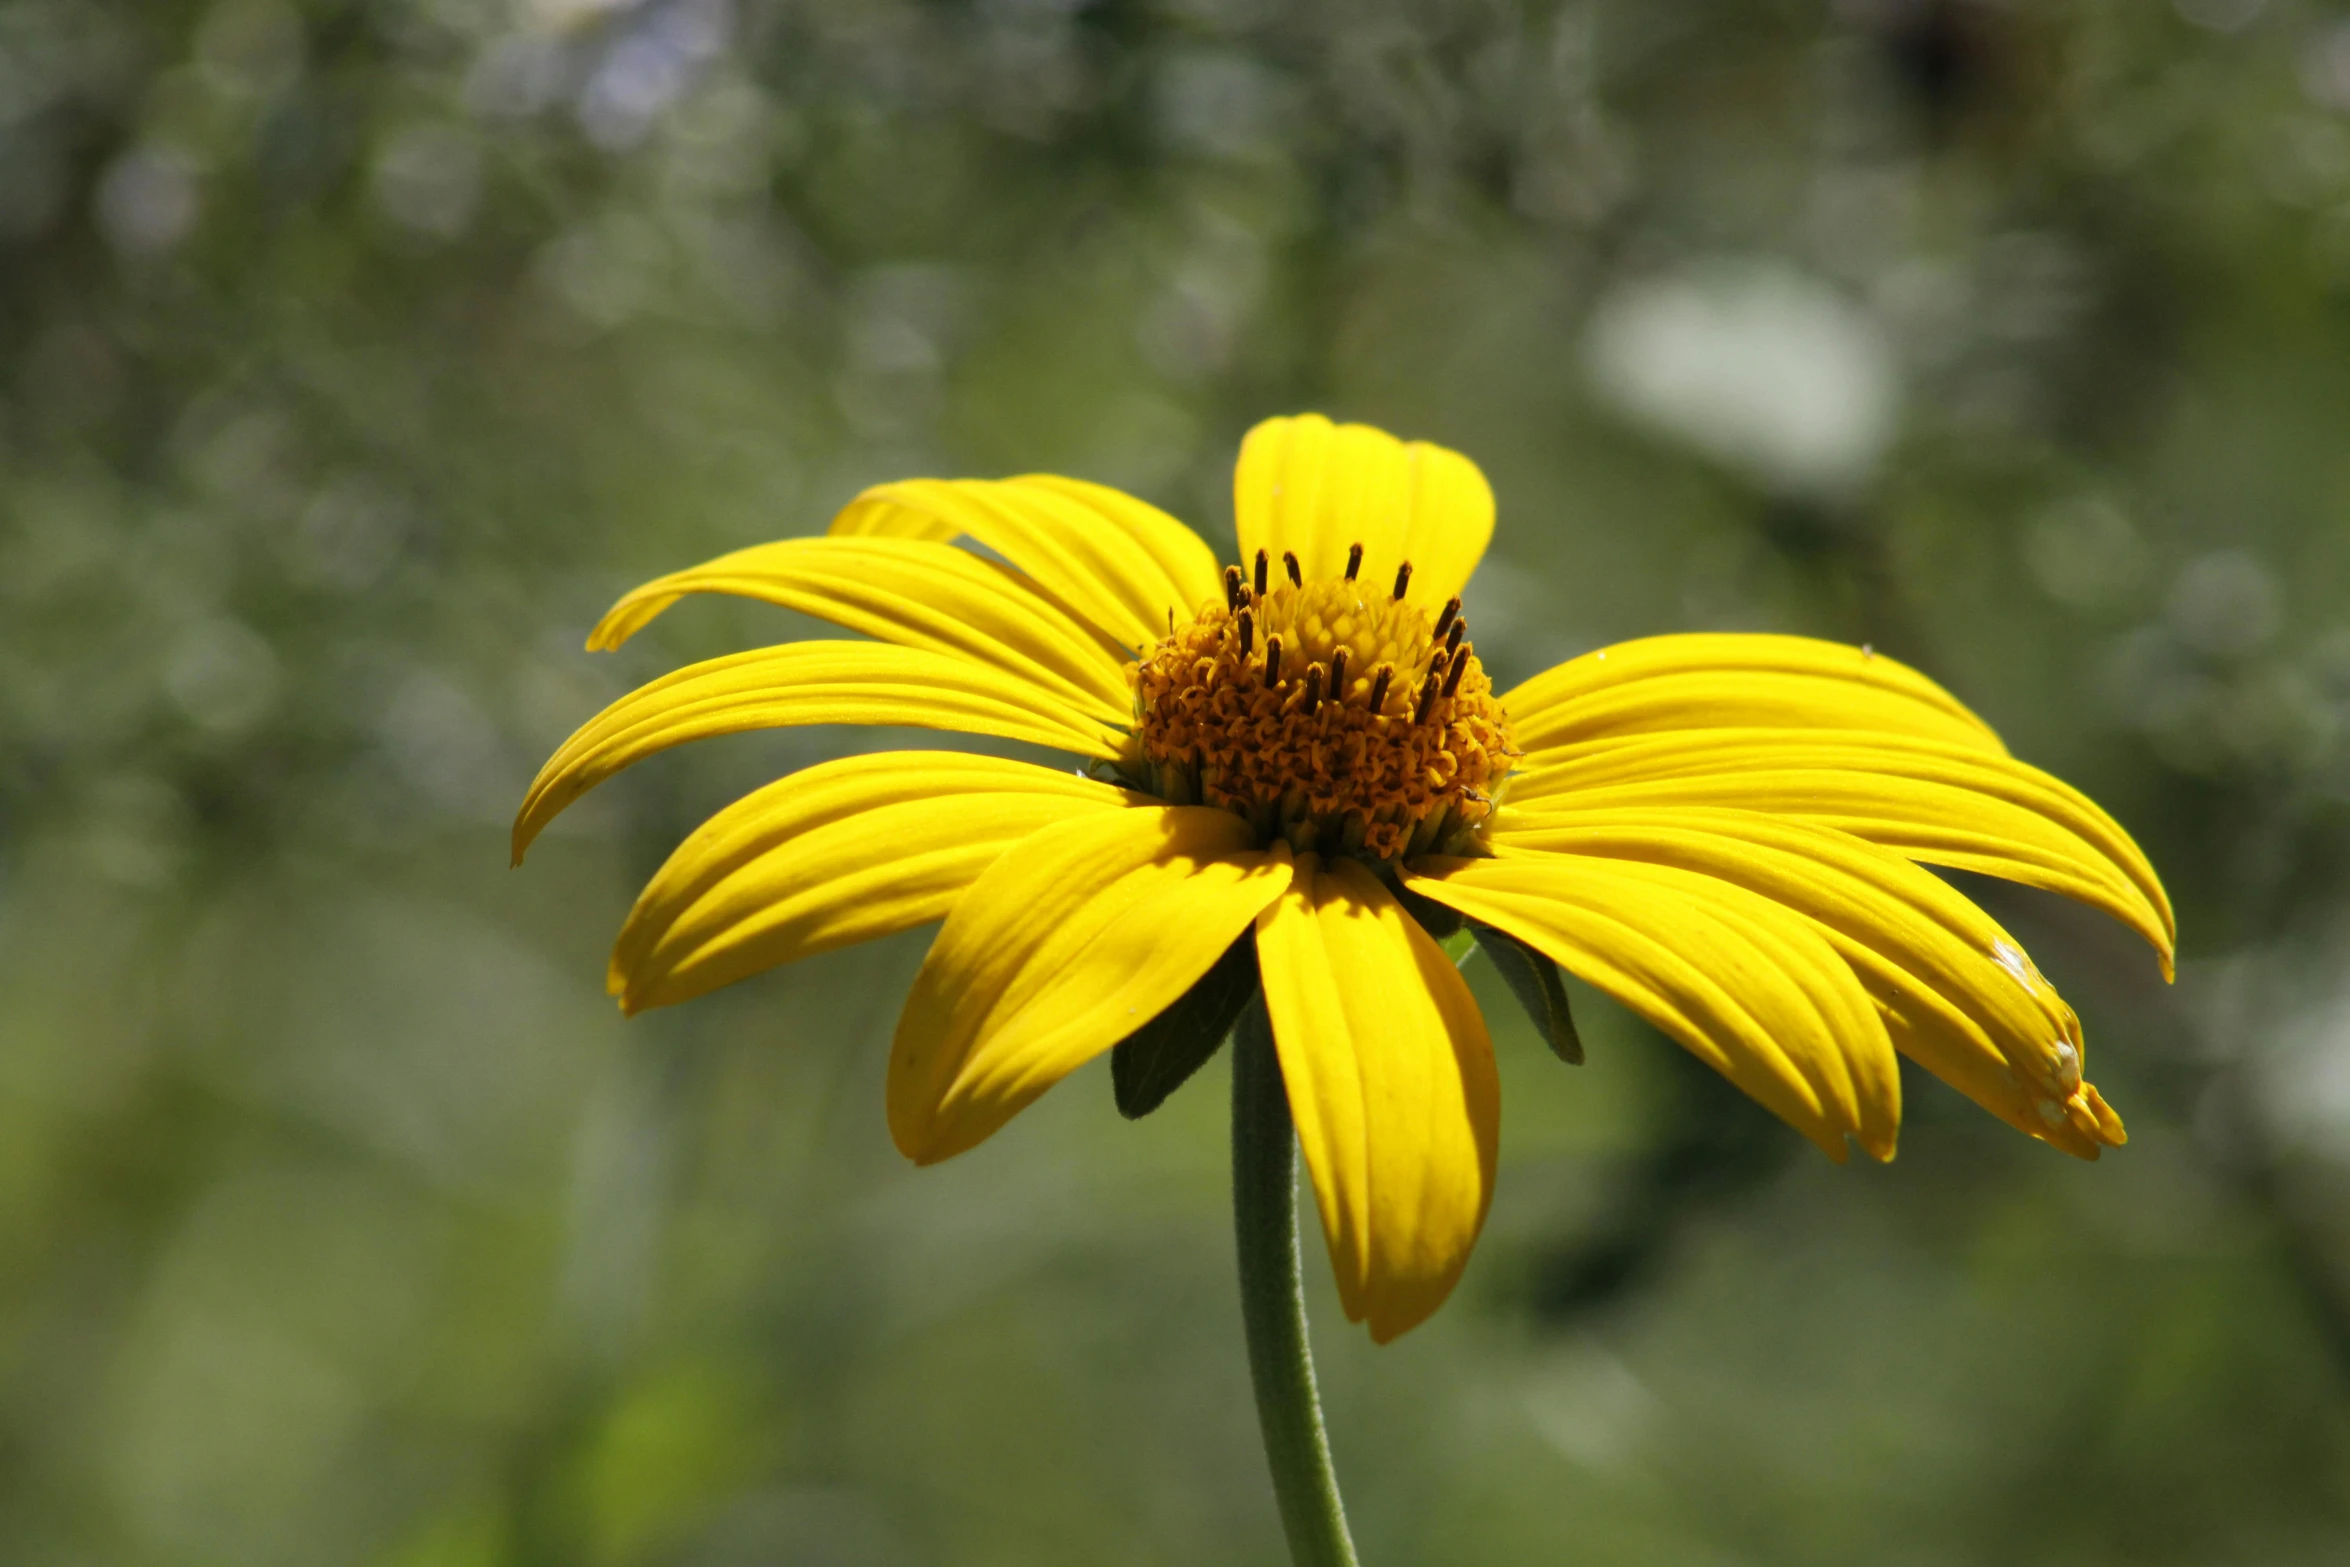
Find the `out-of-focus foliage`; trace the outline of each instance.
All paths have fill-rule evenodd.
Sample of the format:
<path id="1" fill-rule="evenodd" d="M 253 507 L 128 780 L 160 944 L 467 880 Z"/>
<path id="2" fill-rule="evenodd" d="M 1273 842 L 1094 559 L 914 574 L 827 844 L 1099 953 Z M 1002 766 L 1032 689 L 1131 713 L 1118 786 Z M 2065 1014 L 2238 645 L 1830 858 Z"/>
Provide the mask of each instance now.
<path id="1" fill-rule="evenodd" d="M 814 731 L 711 743 L 606 786 L 509 874 L 502 829 L 537 760 L 600 701 L 673 661 L 806 629 L 747 607 L 692 603 L 619 656 L 578 651 L 593 614 L 633 580 L 757 539 L 812 531 L 867 481 L 1055 469 L 1127 485 L 1220 532 L 1234 442 L 1255 417 L 1310 405 L 1460 446 L 1493 475 L 1504 520 L 1474 594 L 1481 649 L 1505 681 L 1604 640 L 1681 627 L 1771 627 L 1865 640 L 1932 670 L 2139 833 L 2180 899 L 2186 963 L 2172 991 L 2126 936 L 2051 900 L 1982 889 L 2079 1005 L 2132 1146 L 2077 1167 L 1914 1079 L 1899 1162 L 1839 1170 L 1584 991 L 1587 1068 L 1552 1060 L 1480 963 L 1507 1078 L 1503 1191 L 1461 1295 L 1430 1327 L 1375 1352 L 1317 1295 L 1334 1435 L 1368 1562 L 2326 1564 L 2350 1546 L 2350 13 L 2310 0 L 1579 0 L 1555 4 L 810 0 L 6 0 L 0 7 L 0 1564 L 1006 1564 L 1278 1561 L 1231 1296 L 1219 1062 L 1146 1123 L 1124 1123 L 1092 1068 L 971 1157 L 915 1173 L 886 1144 L 879 1063 L 919 938 L 841 954 L 624 1027 L 601 993 L 602 951 L 638 881 L 698 815 L 763 778 L 875 737 Z"/>

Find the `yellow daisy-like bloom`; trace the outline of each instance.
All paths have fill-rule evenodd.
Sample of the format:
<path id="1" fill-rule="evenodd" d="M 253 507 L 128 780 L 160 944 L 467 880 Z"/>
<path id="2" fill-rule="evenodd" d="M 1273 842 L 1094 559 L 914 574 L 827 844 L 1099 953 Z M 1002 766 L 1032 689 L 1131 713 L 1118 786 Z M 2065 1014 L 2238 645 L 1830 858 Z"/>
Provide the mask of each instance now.
<path id="1" fill-rule="evenodd" d="M 1236 479 L 1240 563 L 1227 567 L 1181 522 L 1117 490 L 1062 477 L 888 483 L 861 494 L 821 537 L 756 546 L 644 585 L 612 608 L 588 646 L 614 648 L 687 593 L 726 592 L 774 602 L 877 639 L 780 645 L 686 667 L 615 702 L 565 742 L 532 785 L 513 832 L 516 858 L 553 815 L 617 769 L 686 739 L 787 724 L 905 724 L 1031 741 L 1089 759 L 1088 775 L 951 751 L 871 753 L 802 770 L 717 813 L 682 845 L 641 894 L 616 944 L 609 984 L 628 1012 L 685 1000 L 779 963 L 943 918 L 896 1029 L 887 1116 L 899 1149 L 924 1164 L 973 1148 L 1054 1083 L 1184 1000 L 1227 955 L 1253 959 L 1346 1312 L 1383 1342 L 1426 1318 L 1452 1290 L 1490 1206 L 1500 1111 L 1487 1029 L 1455 964 L 1428 929 L 1465 916 L 1501 960 L 1560 966 L 1634 1010 L 1841 1161 L 1849 1143 L 1890 1158 L 1900 1115 L 1898 1050 L 2031 1136 L 2086 1159 L 2125 1139 L 2121 1122 L 2083 1077 L 2079 1020 L 2004 930 L 1924 864 L 1996 875 L 2084 900 L 2136 929 L 2170 965 L 2176 926 L 2157 875 L 2123 829 L 2083 795 L 2009 755 L 1992 729 L 1931 680 L 1869 650 L 1783 635 L 1672 635 L 1632 641 L 1569 661 L 1497 696 L 1480 666 L 1459 597 L 1492 535 L 1495 503 L 1480 470 L 1457 453 L 1312 415 L 1263 423 L 1244 442 Z"/>

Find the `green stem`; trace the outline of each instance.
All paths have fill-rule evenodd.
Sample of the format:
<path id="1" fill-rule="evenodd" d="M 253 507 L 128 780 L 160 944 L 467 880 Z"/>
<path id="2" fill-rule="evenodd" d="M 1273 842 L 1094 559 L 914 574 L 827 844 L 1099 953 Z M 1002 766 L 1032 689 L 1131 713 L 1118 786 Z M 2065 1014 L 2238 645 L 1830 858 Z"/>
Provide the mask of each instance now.
<path id="1" fill-rule="evenodd" d="M 1296 1193 L 1296 1138 L 1262 994 L 1244 1011 L 1233 1036 L 1233 1175 L 1240 1290 L 1252 1381 L 1274 1489 L 1295 1567 L 1357 1567 L 1324 1430 L 1311 1359 L 1301 1282 Z"/>

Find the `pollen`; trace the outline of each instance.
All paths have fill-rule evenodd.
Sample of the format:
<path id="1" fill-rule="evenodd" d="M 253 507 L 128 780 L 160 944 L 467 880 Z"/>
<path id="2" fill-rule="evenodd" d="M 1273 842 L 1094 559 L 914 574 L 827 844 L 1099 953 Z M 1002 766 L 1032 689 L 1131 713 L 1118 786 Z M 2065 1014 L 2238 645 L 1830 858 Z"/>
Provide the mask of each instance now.
<path id="1" fill-rule="evenodd" d="M 1355 581 L 1358 552 L 1345 579 L 1302 581 L 1294 558 L 1227 571 L 1224 596 L 1147 650 L 1136 668 L 1136 768 L 1161 799 L 1221 807 L 1249 818 L 1264 842 L 1285 838 L 1294 849 L 1386 862 L 1421 853 L 1474 854 L 1513 756 L 1506 722 L 1453 600 L 1436 621 L 1403 598 L 1411 568 L 1404 566 L 1392 586 Z"/>

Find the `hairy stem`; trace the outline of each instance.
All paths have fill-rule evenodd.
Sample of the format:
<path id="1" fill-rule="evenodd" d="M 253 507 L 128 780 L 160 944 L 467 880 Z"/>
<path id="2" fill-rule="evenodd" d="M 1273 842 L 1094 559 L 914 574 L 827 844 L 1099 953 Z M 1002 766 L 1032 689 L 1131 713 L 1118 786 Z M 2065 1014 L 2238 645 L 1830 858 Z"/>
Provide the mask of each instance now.
<path id="1" fill-rule="evenodd" d="M 1296 1192 L 1296 1142 L 1288 1100 L 1262 995 L 1251 1001 L 1234 1031 L 1232 1124 L 1234 1200 L 1241 1299 L 1252 1381 L 1275 1494 L 1295 1567 L 1357 1567 L 1331 1460 L 1313 1373 L 1301 1281 Z"/>

